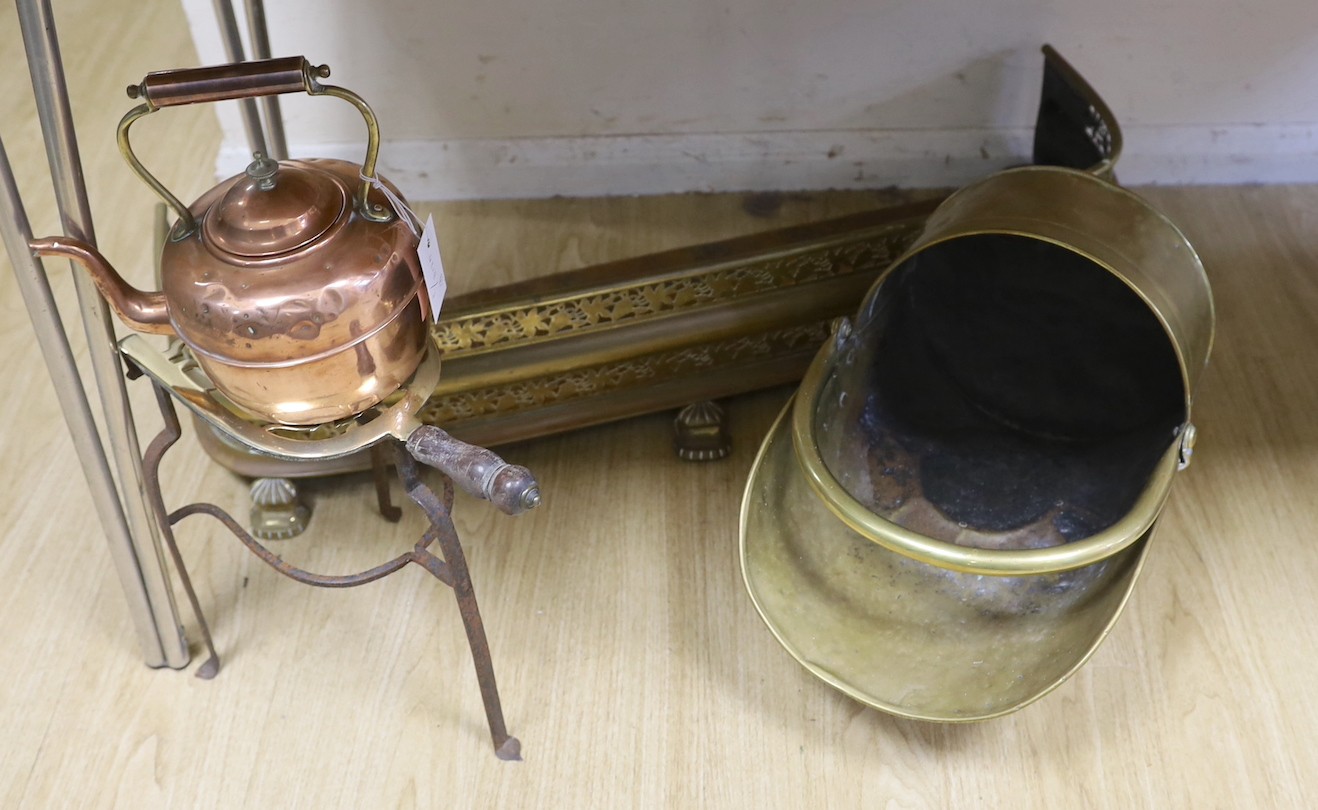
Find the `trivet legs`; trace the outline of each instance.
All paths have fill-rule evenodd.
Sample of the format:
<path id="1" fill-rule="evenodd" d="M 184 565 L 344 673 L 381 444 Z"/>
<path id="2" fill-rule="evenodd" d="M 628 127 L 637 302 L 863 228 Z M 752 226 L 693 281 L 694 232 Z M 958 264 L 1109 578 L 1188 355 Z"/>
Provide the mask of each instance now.
<path id="1" fill-rule="evenodd" d="M 163 429 L 149 445 L 143 456 L 144 489 L 162 534 L 200 630 L 205 645 L 210 656 L 196 671 L 196 678 L 213 679 L 220 669 L 220 660 L 199 602 L 176 542 L 171 522 L 168 518 L 161 489 L 159 471 L 163 454 L 181 437 L 181 430 L 177 415 L 167 394 L 160 387 L 153 387 L 164 423 Z"/>
<path id="2" fill-rule="evenodd" d="M 431 525 L 411 551 L 368 570 L 349 575 L 327 575 L 304 571 L 270 551 L 221 508 L 207 503 L 193 503 L 167 514 L 160 485 L 160 465 L 164 454 L 178 439 L 182 432 L 171 400 L 163 388 L 155 388 L 164 426 L 142 458 L 146 490 L 179 577 L 211 657 L 197 670 L 197 677 L 209 679 L 219 673 L 220 661 L 203 613 L 175 539 L 172 526 L 191 515 L 206 514 L 218 520 L 256 556 L 279 573 L 304 584 L 320 587 L 343 588 L 362 585 L 382 578 L 415 563 L 453 589 L 469 643 L 496 756 L 504 760 L 520 760 L 520 742 L 507 732 L 497 689 L 489 647 L 462 547 L 450 515 L 455 490 L 451 477 L 444 475 L 442 498 L 420 480 L 417 463 L 401 443 L 396 445 L 397 467 L 407 493 L 425 512 Z M 477 459 L 498 461 L 491 469 L 512 471 L 514 480 L 534 489 L 534 480 L 481 448 L 472 448 Z M 377 479 L 377 493 L 382 507 L 389 506 L 387 485 Z M 527 506 L 522 490 L 515 491 L 514 506 Z M 443 555 L 442 559 L 427 550 L 436 541 Z M 451 440 L 443 446 L 469 447 Z M 468 460 L 473 453 L 464 453 L 459 460 Z"/>
<path id="3" fill-rule="evenodd" d="M 396 454 L 396 462 L 401 479 L 409 497 L 423 509 L 433 526 L 429 534 L 438 541 L 443 557 L 442 562 L 425 550 L 423 541 L 414 552 L 417 562 L 453 589 L 467 636 L 496 756 L 503 760 L 520 760 L 520 741 L 507 732 L 500 701 L 489 646 L 466 561 L 451 515 L 453 492 L 451 483 L 446 479 L 443 502 L 421 481 L 416 462 L 401 445 Z"/>
<path id="4" fill-rule="evenodd" d="M 371 461 L 373 481 L 376 491 L 378 508 L 382 517 L 388 522 L 397 523 L 401 519 L 402 510 L 392 504 L 389 488 L 388 463 L 386 448 L 381 445 L 373 445 L 369 451 Z"/>

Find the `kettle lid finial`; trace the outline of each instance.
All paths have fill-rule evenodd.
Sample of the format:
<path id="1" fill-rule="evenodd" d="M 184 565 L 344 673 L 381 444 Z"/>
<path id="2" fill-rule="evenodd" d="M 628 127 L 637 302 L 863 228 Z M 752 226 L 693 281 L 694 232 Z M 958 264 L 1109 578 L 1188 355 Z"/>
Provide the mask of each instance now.
<path id="1" fill-rule="evenodd" d="M 314 162 L 294 161 L 281 164 L 258 152 L 243 174 L 234 178 L 230 187 L 206 214 L 203 224 L 203 240 L 224 253 L 249 258 L 270 257 L 305 247 L 323 236 L 347 211 L 351 190 L 334 176 L 315 166 Z"/>
<path id="2" fill-rule="evenodd" d="M 272 190 L 275 186 L 275 176 L 279 168 L 278 162 L 269 158 L 262 151 L 254 151 L 253 156 L 254 160 L 246 167 L 245 172 L 248 177 L 256 181 L 256 188 L 263 190 Z"/>

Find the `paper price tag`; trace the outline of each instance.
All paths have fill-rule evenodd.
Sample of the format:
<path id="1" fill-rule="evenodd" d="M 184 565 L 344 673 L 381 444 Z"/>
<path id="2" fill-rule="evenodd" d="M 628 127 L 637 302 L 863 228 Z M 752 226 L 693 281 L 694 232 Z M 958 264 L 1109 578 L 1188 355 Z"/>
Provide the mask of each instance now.
<path id="1" fill-rule="evenodd" d="M 427 218 L 420 240 L 417 251 L 431 305 L 431 316 L 433 321 L 437 323 L 447 289 L 447 284 L 444 272 L 432 215 Z"/>

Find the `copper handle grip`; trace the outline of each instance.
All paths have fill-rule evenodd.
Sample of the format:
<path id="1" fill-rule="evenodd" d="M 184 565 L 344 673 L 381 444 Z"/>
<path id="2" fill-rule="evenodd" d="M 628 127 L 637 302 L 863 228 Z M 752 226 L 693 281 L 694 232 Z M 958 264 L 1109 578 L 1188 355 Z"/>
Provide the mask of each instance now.
<path id="1" fill-rule="evenodd" d="M 128 87 L 129 98 L 141 98 L 154 108 L 300 92 L 311 92 L 314 79 L 329 77 L 329 66 L 312 66 L 302 55 L 250 62 L 195 68 L 150 72 L 140 84 Z"/>
<path id="2" fill-rule="evenodd" d="M 525 467 L 509 464 L 490 450 L 457 440 L 439 427 L 423 425 L 414 430 L 406 441 L 406 450 L 417 460 L 437 469 L 451 478 L 456 486 L 475 497 L 487 500 L 504 513 L 514 515 L 534 508 L 540 504 L 540 493 L 535 478 Z"/>

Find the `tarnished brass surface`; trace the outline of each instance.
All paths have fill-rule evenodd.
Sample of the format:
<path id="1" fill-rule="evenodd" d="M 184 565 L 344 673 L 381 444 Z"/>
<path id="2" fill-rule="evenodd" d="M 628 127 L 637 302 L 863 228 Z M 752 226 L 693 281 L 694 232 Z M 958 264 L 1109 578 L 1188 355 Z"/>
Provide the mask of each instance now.
<path id="1" fill-rule="evenodd" d="M 1055 687 L 1088 657 L 1107 632 L 1128 595 L 1176 472 L 1189 461 L 1191 397 L 1213 341 L 1214 309 L 1203 265 L 1179 230 L 1135 195 L 1090 174 L 1062 168 L 1032 167 L 1000 173 L 956 192 L 931 215 L 923 233 L 876 281 L 852 321 L 842 318 L 813 362 L 793 403 L 775 425 L 754 466 L 742 513 L 742 565 L 748 589 L 767 624 L 791 654 L 826 682 L 871 705 L 903 716 L 950 721 L 982 719 L 1017 709 Z"/>
<path id="2" fill-rule="evenodd" d="M 782 646 L 814 675 L 858 701 L 899 716 L 938 721 L 978 721 L 1017 710 L 1057 687 L 1091 655 L 1118 618 L 1143 563 L 1153 531 L 1105 561 L 1070 572 L 1030 577 L 991 577 L 961 573 L 918 562 L 884 548 L 850 529 L 825 507 L 800 472 L 789 429 L 790 403 L 761 449 L 753 467 L 742 508 L 740 551 L 745 584 L 758 611 Z"/>
<path id="3" fill-rule="evenodd" d="M 1085 173 L 1056 168 L 1030 167 L 1001 173 L 956 192 L 931 216 L 921 237 L 875 284 L 856 317 L 862 326 L 881 319 L 893 304 L 885 294 L 885 281 L 904 272 L 917 273 L 932 251 L 955 241 L 997 236 L 1055 244 L 1119 279 L 1140 297 L 1163 328 L 1177 361 L 1167 372 L 1180 374 L 1184 414 L 1165 436 L 1165 446 L 1137 500 L 1119 520 L 1086 538 L 1044 548 L 1016 549 L 972 548 L 967 543 L 929 537 L 876 513 L 839 484 L 819 449 L 818 427 L 860 418 L 829 404 L 848 389 L 833 377 L 837 372 L 836 343 L 823 348 L 801 386 L 802 405 L 793 416 L 792 429 L 807 476 L 824 502 L 844 521 L 878 543 L 918 560 L 962 571 L 993 575 L 1046 573 L 1091 564 L 1133 543 L 1149 529 L 1167 497 L 1181 455 L 1177 436 L 1188 427 L 1191 396 L 1211 346 L 1214 318 L 1211 294 L 1203 267 L 1186 239 L 1174 225 L 1132 193 Z M 977 370 L 985 377 L 1011 376 L 1014 372 L 988 367 Z M 1069 370 L 1078 378 L 1099 370 L 1077 366 Z M 1021 262 L 1041 260 L 1036 250 L 1013 259 Z M 1019 363 L 1020 355 L 1000 355 L 1001 364 Z M 1024 389 L 1029 381 L 1013 377 L 1010 383 Z M 1053 425 L 1036 428 L 1026 424 L 1025 430 L 1052 431 Z M 1048 364 L 1076 362 L 1061 355 Z M 983 254 L 974 261 L 987 266 L 992 260 Z M 1040 391 L 1040 396 L 1062 396 L 1054 391 Z M 980 272 L 974 263 L 963 272 Z M 845 345 L 854 335 L 838 340 Z"/>
<path id="4" fill-rule="evenodd" d="M 733 450 L 725 410 L 713 401 L 701 401 L 687 406 L 680 411 L 674 421 L 674 448 L 679 458 L 689 461 L 710 461 L 724 459 Z"/>
<path id="5" fill-rule="evenodd" d="M 1052 574 L 1093 564 L 1145 538 L 1164 505 L 1181 457 L 1181 444 L 1169 433 L 1167 444 L 1130 511 L 1102 531 L 1079 540 L 1064 542 L 1061 538 L 1042 546 L 1030 542 L 1024 547 L 982 547 L 976 543 L 985 539 L 974 528 L 925 513 L 909 519 L 915 503 L 906 503 L 904 513 L 889 516 L 875 511 L 840 484 L 821 453 L 819 433 L 824 424 L 843 433 L 843 419 L 836 410 L 818 407 L 822 397 L 840 397 L 835 379 L 824 379 L 834 362 L 834 346 L 825 346 L 807 373 L 797 396 L 803 405 L 794 409 L 789 423 L 794 444 L 799 448 L 798 461 L 812 492 L 837 519 L 877 544 L 921 562 L 962 573 L 996 576 Z M 948 537 L 944 539 L 911 528 L 916 523 L 925 531 L 934 526 Z M 841 441 L 862 441 L 849 431 Z"/>
<path id="6" fill-rule="evenodd" d="M 253 482 L 249 491 L 252 505 L 249 514 L 252 535 L 260 539 L 271 540 L 292 538 L 304 532 L 311 517 L 311 510 L 300 498 L 296 486 L 288 479 L 260 478 Z"/>
<path id="7" fill-rule="evenodd" d="M 1211 292 L 1200 260 L 1180 229 L 1136 194 L 1084 172 L 1036 165 L 1002 172 L 968 186 L 949 197 L 930 218 L 923 234 L 895 264 L 939 243 L 981 234 L 1018 235 L 1055 244 L 1098 264 L 1123 281 L 1141 297 L 1165 327 L 1181 365 L 1187 406 L 1211 351 L 1215 320 Z M 874 291 L 861 309 L 874 305 Z"/>
<path id="8" fill-rule="evenodd" d="M 917 203 L 591 267 L 451 301 L 433 332 L 445 356 L 445 374 L 422 418 L 478 443 L 506 442 L 717 398 L 798 379 L 826 334 L 832 318 L 849 310 L 881 271 L 914 240 L 933 203 Z"/>

